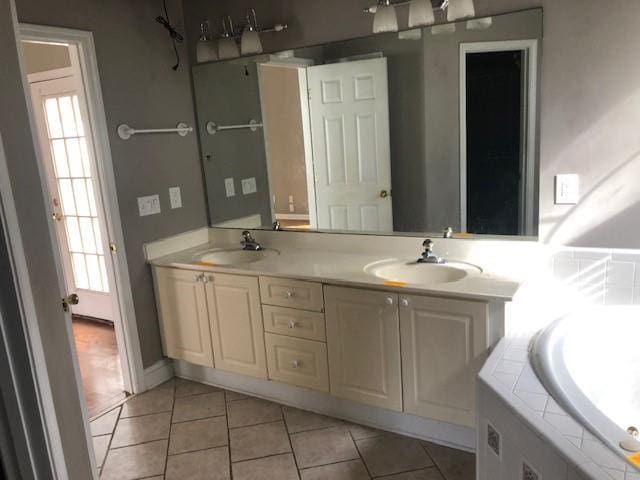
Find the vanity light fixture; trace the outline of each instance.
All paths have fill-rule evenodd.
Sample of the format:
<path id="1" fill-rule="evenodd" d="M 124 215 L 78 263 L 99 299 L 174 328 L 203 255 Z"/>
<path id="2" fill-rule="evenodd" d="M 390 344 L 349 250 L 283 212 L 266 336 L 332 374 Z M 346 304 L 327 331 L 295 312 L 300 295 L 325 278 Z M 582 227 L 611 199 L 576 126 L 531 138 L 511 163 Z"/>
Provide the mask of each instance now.
<path id="1" fill-rule="evenodd" d="M 235 38 L 232 18 L 229 16 L 222 17 L 223 34 L 218 43 L 218 55 L 219 59 L 226 59 L 235 58 L 240 56 L 240 52 Z"/>
<path id="2" fill-rule="evenodd" d="M 449 0 L 449 4 L 447 10 L 447 21 L 453 21 L 464 18 L 473 17 L 475 14 L 475 12 L 473 0 Z"/>
<path id="3" fill-rule="evenodd" d="M 200 24 L 201 34 L 196 47 L 196 58 L 198 63 L 200 63 L 217 60 L 218 58 L 217 44 L 211 37 L 209 21 L 205 20 Z"/>
<path id="4" fill-rule="evenodd" d="M 390 0 L 379 0 L 374 16 L 373 33 L 398 32 L 398 24 L 395 6 L 391 4 Z"/>
<path id="5" fill-rule="evenodd" d="M 262 53 L 263 49 L 259 34 L 255 9 L 251 8 L 247 9 L 246 17 L 247 23 L 242 33 L 241 40 L 241 51 L 242 55 L 257 54 Z M 253 16 L 253 24 L 251 18 Z"/>
<path id="6" fill-rule="evenodd" d="M 432 5 L 430 0 L 411 0 L 409 7 L 409 17 L 408 24 L 409 28 L 414 28 L 433 24 L 435 22 L 435 18 Z"/>
<path id="7" fill-rule="evenodd" d="M 414 28 L 422 26 L 432 25 L 435 21 L 434 8 L 447 13 L 447 19 L 449 22 L 464 18 L 473 17 L 475 13 L 473 0 L 438 0 L 434 3 L 430 0 L 399 0 L 395 1 L 387 0 L 378 0 L 377 4 L 364 8 L 363 13 L 374 14 L 374 18 L 373 33 L 382 33 L 398 31 L 397 15 L 395 11 L 397 7 L 409 5 L 409 28 Z"/>

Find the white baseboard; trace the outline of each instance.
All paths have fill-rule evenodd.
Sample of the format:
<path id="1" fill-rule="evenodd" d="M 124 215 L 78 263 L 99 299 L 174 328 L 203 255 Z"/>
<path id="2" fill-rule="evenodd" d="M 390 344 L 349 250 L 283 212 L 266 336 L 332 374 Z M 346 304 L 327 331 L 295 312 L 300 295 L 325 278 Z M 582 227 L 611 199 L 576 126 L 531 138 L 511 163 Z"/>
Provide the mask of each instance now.
<path id="1" fill-rule="evenodd" d="M 174 359 L 175 376 L 227 389 L 291 406 L 396 433 L 467 451 L 474 452 L 476 443 L 475 429 L 379 408 L 337 398 L 328 394 L 311 390 L 195 365 Z"/>
<path id="2" fill-rule="evenodd" d="M 174 377 L 174 368 L 173 361 L 169 359 L 162 359 L 144 370 L 144 386 L 143 391 L 148 390 Z"/>

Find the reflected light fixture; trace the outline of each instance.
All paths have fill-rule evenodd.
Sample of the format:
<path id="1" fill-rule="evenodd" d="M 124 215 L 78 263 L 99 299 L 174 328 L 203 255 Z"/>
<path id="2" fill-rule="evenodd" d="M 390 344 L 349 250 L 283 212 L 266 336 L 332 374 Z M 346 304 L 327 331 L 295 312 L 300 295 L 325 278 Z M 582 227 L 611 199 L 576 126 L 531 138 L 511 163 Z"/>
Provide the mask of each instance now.
<path id="1" fill-rule="evenodd" d="M 473 0 L 450 0 L 447 9 L 447 21 L 453 21 L 464 18 L 472 17 L 475 15 L 475 11 L 474 7 Z"/>
<path id="2" fill-rule="evenodd" d="M 409 28 L 413 28 L 423 26 L 430 25 L 435 22 L 433 7 L 430 0 L 411 0 L 409 7 L 409 17 L 408 24 Z"/>
<path id="3" fill-rule="evenodd" d="M 223 32 L 218 44 L 218 53 L 219 59 L 227 59 L 239 57 L 240 53 L 234 34 L 233 22 L 230 16 L 225 16 L 222 20 Z"/>
<path id="4" fill-rule="evenodd" d="M 255 9 L 250 8 L 247 10 L 246 17 L 247 23 L 242 33 L 241 40 L 241 55 L 255 54 L 263 53 L 263 49 L 259 34 Z M 252 18 L 253 16 L 253 24 L 252 22 Z"/>
<path id="5" fill-rule="evenodd" d="M 196 59 L 198 63 L 200 63 L 217 60 L 218 58 L 217 46 L 215 42 L 211 37 L 209 22 L 210 21 L 206 20 L 200 23 L 200 28 L 201 34 L 196 47 Z"/>
<path id="6" fill-rule="evenodd" d="M 379 0 L 374 16 L 373 29 L 373 33 L 398 32 L 398 26 L 397 15 L 394 7 L 389 0 Z"/>

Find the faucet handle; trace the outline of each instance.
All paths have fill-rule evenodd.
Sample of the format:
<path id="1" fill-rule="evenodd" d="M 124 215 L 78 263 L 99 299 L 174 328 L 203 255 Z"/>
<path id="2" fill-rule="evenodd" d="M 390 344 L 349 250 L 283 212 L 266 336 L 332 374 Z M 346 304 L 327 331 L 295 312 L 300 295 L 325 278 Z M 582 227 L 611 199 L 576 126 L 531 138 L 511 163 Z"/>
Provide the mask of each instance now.
<path id="1" fill-rule="evenodd" d="M 423 246 L 425 250 L 425 252 L 429 252 L 429 253 L 433 252 L 434 242 L 430 239 L 425 239 L 423 243 Z"/>
<path id="2" fill-rule="evenodd" d="M 242 238 L 247 241 L 252 240 L 252 236 L 250 232 L 251 231 L 246 230 L 242 232 Z"/>
<path id="3" fill-rule="evenodd" d="M 448 226 L 450 227 L 445 228 L 443 232 L 443 238 L 444 238 L 448 239 L 453 237 L 453 231 L 452 227 Z"/>

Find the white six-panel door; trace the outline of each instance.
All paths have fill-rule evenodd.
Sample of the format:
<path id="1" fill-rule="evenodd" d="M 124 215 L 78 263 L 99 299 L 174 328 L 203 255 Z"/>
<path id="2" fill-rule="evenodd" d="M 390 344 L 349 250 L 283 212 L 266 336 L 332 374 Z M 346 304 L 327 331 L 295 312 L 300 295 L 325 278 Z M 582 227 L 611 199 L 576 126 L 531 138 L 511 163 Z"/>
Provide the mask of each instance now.
<path id="1" fill-rule="evenodd" d="M 391 191 L 387 62 L 385 58 L 372 59 L 315 66 L 307 68 L 310 103 L 310 111 L 316 186 L 316 196 L 318 228 L 357 231 L 388 232 L 393 231 Z"/>

